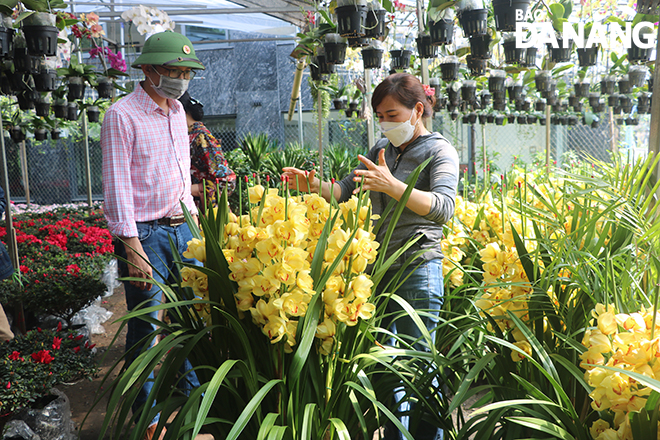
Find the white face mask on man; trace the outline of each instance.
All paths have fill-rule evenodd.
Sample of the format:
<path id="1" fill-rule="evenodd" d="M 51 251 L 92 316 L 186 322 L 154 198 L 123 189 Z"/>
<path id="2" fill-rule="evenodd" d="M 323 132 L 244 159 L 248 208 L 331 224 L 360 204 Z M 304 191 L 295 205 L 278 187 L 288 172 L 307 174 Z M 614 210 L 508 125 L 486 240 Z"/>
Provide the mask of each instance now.
<path id="1" fill-rule="evenodd" d="M 163 98 L 176 99 L 180 98 L 187 91 L 190 80 L 181 78 L 173 78 L 160 74 L 154 67 L 154 71 L 159 75 L 159 83 L 157 85 L 149 78 L 152 83 L 152 86 L 156 93 Z"/>
<path id="2" fill-rule="evenodd" d="M 407 121 L 401 122 L 380 122 L 381 131 L 386 138 L 396 147 L 408 142 L 412 139 L 415 131 L 415 125 L 412 124 L 412 119 L 415 112 L 413 108 L 410 117 Z"/>

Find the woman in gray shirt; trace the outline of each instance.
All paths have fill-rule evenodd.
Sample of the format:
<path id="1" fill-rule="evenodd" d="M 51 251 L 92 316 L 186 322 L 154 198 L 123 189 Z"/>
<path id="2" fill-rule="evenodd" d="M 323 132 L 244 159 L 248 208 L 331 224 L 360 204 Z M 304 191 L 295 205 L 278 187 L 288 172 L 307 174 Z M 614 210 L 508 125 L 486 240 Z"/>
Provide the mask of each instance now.
<path id="1" fill-rule="evenodd" d="M 379 294 L 410 255 L 422 249 L 427 251 L 421 256 L 422 262 L 417 260 L 408 267 L 401 278 L 407 281 L 395 292 L 420 311 L 429 311 L 422 318 L 429 332 L 437 325 L 432 315 L 437 316 L 442 304 L 443 282 L 441 242 L 443 225 L 453 216 L 459 171 L 459 159 L 455 149 L 440 133 L 431 133 L 425 127 L 423 119 L 432 115 L 433 93 L 429 93 L 415 76 L 405 73 L 398 73 L 389 76 L 375 88 L 372 98 L 372 106 L 379 120 L 385 138 L 378 141 L 366 156 L 358 156 L 361 163 L 350 175 L 335 183 L 321 182 L 312 170 L 309 174 L 295 168 L 284 168 L 284 174 L 289 177 L 290 188 L 319 193 L 328 201 L 333 197 L 341 203 L 359 191 L 359 182 L 363 181 L 363 188 L 370 191 L 374 214 L 381 214 L 391 198 L 399 201 L 408 186 L 403 182 L 419 165 L 431 157 L 430 162 L 421 173 L 409 198 L 386 251 L 387 258 L 411 238 L 421 236 L 414 246 L 393 264 L 379 285 Z M 411 318 L 398 315 L 402 310 L 392 301 L 388 301 L 387 314 L 396 318 L 388 325 L 401 341 L 399 345 L 413 344 L 420 350 L 425 344 L 420 331 Z M 438 429 L 422 422 L 416 427 L 409 427 L 416 439 L 436 439 Z M 388 218 L 376 237 L 381 242 L 388 226 Z M 388 432 L 385 438 L 398 438 L 399 432 Z"/>

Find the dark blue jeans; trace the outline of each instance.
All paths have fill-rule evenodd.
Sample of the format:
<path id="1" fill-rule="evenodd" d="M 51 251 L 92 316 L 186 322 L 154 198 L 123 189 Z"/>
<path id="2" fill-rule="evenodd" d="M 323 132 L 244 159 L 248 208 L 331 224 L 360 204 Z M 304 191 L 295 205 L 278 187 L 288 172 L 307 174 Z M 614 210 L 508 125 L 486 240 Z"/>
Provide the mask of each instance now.
<path id="1" fill-rule="evenodd" d="M 139 239 L 152 267 L 152 275 L 155 280 L 164 283 L 171 279 L 171 273 L 178 276 L 178 266 L 175 264 L 169 241 L 171 237 L 180 255 L 186 250 L 188 241 L 192 240 L 192 234 L 187 224 L 172 227 L 157 224 L 157 221 L 147 223 L 137 223 Z M 163 302 L 163 292 L 155 285 L 149 285 L 147 290 L 139 289 L 128 282 L 124 282 L 127 306 L 128 310 L 131 311 L 146 300 L 150 302 L 142 307 L 153 307 Z M 128 331 L 126 339 L 126 352 L 137 345 L 139 341 L 157 329 L 155 325 L 138 318 L 134 318 L 128 321 Z M 134 412 L 140 409 L 147 401 L 147 397 L 152 390 L 154 377 L 152 372 L 149 379 L 142 388 L 133 406 Z M 180 381 L 180 388 L 188 394 L 192 388 L 200 386 L 198 379 L 194 372 L 187 375 L 185 380 Z M 120 274 L 123 278 L 128 276 L 128 265 L 120 259 L 119 264 Z M 127 258 L 123 244 L 119 243 L 116 249 L 116 253 L 123 258 Z M 193 367 L 187 359 L 181 369 L 183 374 Z M 181 256 L 182 261 L 200 266 L 200 262 L 194 259 L 185 258 Z M 158 312 L 152 312 L 150 316 L 154 319 L 158 319 Z M 137 350 L 133 358 L 137 357 L 143 348 Z M 156 423 L 160 417 L 156 416 L 151 423 Z"/>
<path id="2" fill-rule="evenodd" d="M 405 280 L 402 284 L 394 293 L 409 302 L 413 308 L 419 311 L 424 311 L 428 316 L 419 316 L 430 333 L 437 325 L 437 317 L 442 306 L 444 289 L 443 282 L 442 262 L 439 258 L 424 262 L 418 268 L 414 262 L 405 270 L 398 283 Z M 428 346 L 419 328 L 408 315 L 398 316 L 403 310 L 395 301 L 389 300 L 385 312 L 391 317 L 381 322 L 381 326 L 387 328 L 408 343 L 415 341 L 414 346 L 416 350 L 428 350 Z M 441 430 L 427 422 L 422 420 L 413 434 L 416 440 L 442 440 L 443 434 Z M 379 284 L 377 291 L 378 294 L 382 293 L 387 285 L 397 273 L 396 269 L 387 272 Z M 391 424 L 386 430 L 384 440 L 398 440 L 402 438 L 401 433 Z M 399 412 L 405 412 L 411 409 L 406 403 L 399 406 Z M 404 416 L 400 418 L 404 426 L 408 429 L 408 417 Z M 403 391 L 395 394 L 398 401 L 402 396 Z M 395 286 L 394 282 L 387 291 L 391 291 Z M 393 344 L 400 345 L 395 341 L 389 341 Z"/>

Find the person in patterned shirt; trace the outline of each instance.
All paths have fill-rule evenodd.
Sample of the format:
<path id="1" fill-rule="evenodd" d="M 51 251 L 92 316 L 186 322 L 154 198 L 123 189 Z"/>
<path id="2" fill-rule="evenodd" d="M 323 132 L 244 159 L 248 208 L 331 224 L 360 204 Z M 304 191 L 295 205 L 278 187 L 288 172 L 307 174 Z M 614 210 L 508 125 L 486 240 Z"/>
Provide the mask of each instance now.
<path id="1" fill-rule="evenodd" d="M 222 151 L 220 141 L 215 138 L 201 121 L 204 116 L 203 105 L 198 101 L 193 99 L 187 91 L 179 100 L 182 104 L 186 113 L 189 133 L 191 162 L 191 173 L 192 181 L 191 192 L 200 210 L 204 211 L 205 205 L 204 200 L 206 200 L 206 205 L 213 206 L 217 205 L 216 186 L 221 190 L 226 187 L 228 195 L 232 193 L 236 186 L 236 174 L 230 169 Z M 203 195 L 206 188 L 206 196 Z"/>

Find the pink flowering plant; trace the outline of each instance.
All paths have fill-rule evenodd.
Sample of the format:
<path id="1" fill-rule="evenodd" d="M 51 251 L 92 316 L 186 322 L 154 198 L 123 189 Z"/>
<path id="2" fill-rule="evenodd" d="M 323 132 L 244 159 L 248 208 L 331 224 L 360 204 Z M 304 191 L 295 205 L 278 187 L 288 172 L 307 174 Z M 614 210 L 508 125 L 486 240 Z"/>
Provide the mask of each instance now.
<path id="1" fill-rule="evenodd" d="M 98 370 L 94 361 L 94 345 L 82 335 L 70 329 L 64 329 L 60 323 L 57 329 L 48 330 L 39 328 L 31 331 L 24 335 L 18 335 L 12 340 L 0 344 L 0 416 L 7 415 L 23 407 L 28 407 L 47 394 L 52 387 L 59 384 L 72 382 L 95 375 Z"/>
<path id="2" fill-rule="evenodd" d="M 16 218 L 15 224 L 18 246 L 20 276 L 0 282 L 0 301 L 4 304 L 13 304 L 21 300 L 25 308 L 39 315 L 52 314 L 69 322 L 73 315 L 93 301 L 106 290 L 102 278 L 103 269 L 109 260 L 109 255 L 113 250 L 110 233 L 105 226 L 105 221 L 100 211 L 64 211 L 41 214 L 27 214 Z M 6 241 L 6 232 L 4 228 L 0 230 L 0 239 Z"/>

